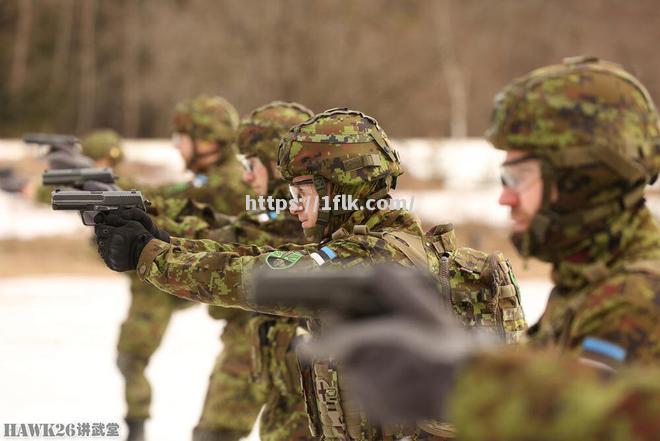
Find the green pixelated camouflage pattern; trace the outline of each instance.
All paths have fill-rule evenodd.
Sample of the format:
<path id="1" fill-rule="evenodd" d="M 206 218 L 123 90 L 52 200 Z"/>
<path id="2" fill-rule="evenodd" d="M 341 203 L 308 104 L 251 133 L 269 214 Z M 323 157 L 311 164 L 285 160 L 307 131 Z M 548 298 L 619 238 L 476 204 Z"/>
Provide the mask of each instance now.
<path id="1" fill-rule="evenodd" d="M 209 432 L 221 430 L 234 432 L 238 438 L 247 436 L 251 431 L 263 404 L 266 400 L 266 390 L 263 384 L 253 382 L 251 376 L 251 349 L 252 343 L 249 336 L 249 323 L 253 314 L 244 312 L 236 315 L 227 321 L 221 335 L 223 349 L 216 359 L 211 375 L 201 415 L 195 430 Z"/>
<path id="2" fill-rule="evenodd" d="M 119 162 L 123 159 L 122 140 L 119 134 L 113 130 L 107 129 L 102 130 L 96 130 L 86 135 L 81 141 L 82 153 L 95 161 L 105 159 L 109 159 L 115 164 Z"/>
<path id="3" fill-rule="evenodd" d="M 447 276 L 449 283 L 451 304 L 456 315 L 467 328 L 478 328 L 499 337 L 509 344 L 520 343 L 526 339 L 527 324 L 521 302 L 520 291 L 510 263 L 501 253 L 488 254 L 472 248 L 456 246 L 454 233 L 452 225 L 438 225 L 425 234 L 425 242 L 429 268 L 433 274 L 442 276 L 441 261 L 442 255 L 447 257 Z"/>
<path id="4" fill-rule="evenodd" d="M 304 401 L 300 387 L 300 372 L 292 346 L 292 341 L 300 324 L 298 320 L 263 314 L 253 314 L 248 323 L 248 329 L 244 334 L 250 338 L 252 357 L 252 373 L 257 382 L 266 395 L 265 404 L 260 421 L 260 439 L 266 441 L 306 440 L 311 439 Z M 244 245 L 269 246 L 277 246 L 289 243 L 303 243 L 307 242 L 300 227 L 300 222 L 287 212 L 278 213 L 276 217 L 268 216 L 264 213 L 243 212 L 231 224 L 219 229 L 214 229 L 204 232 L 204 237 L 220 242 L 232 242 Z M 285 197 L 288 193 L 288 186 L 284 185 L 272 192 L 274 197 Z M 222 310 L 232 310 L 227 308 L 214 308 Z M 265 215 L 268 220 L 264 220 L 260 215 Z"/>
<path id="5" fill-rule="evenodd" d="M 616 247 L 609 243 L 609 248 L 599 254 L 600 258 L 583 261 L 561 261 L 554 267 L 553 280 L 556 285 L 552 292 L 545 312 L 531 337 L 536 346 L 557 346 L 566 351 L 579 351 L 583 340 L 587 337 L 597 337 L 619 345 L 627 351 L 627 360 L 632 362 L 657 363 L 660 359 L 660 226 L 647 209 L 642 209 L 640 213 L 625 218 L 620 228 L 625 232 Z M 596 234 L 593 239 L 597 244 L 601 239 Z M 612 233 L 603 233 L 607 238 Z"/>
<path id="6" fill-rule="evenodd" d="M 590 356 L 581 349 L 585 338 L 597 338 L 619 346 L 626 353 L 625 364 L 657 366 L 660 356 L 660 227 L 645 207 L 637 213 L 626 212 L 612 223 L 612 230 L 594 234 L 591 245 L 570 259 L 556 262 L 553 272 L 553 280 L 556 285 L 550 296 L 546 310 L 539 323 L 530 329 L 530 345 L 535 348 L 577 356 Z M 618 386 L 604 393 L 601 384 L 588 388 L 580 382 L 575 383 L 576 367 L 547 362 L 547 354 L 532 354 L 531 359 L 509 360 L 504 370 L 521 372 L 521 376 L 501 375 L 501 361 L 484 356 L 476 368 L 468 367 L 460 377 L 464 379 L 454 395 L 455 421 L 462 439 L 481 439 L 504 440 L 530 439 L 532 433 L 542 433 L 550 439 L 656 439 L 657 427 L 636 423 L 647 418 L 649 391 L 639 387 L 646 387 L 648 378 L 619 373 Z M 554 400 L 573 402 L 565 413 L 552 412 Z M 473 384 L 478 377 L 480 388 L 469 393 L 465 392 L 467 384 Z M 659 396 L 656 388 L 651 402 L 657 403 Z M 641 383 L 629 382 L 637 378 Z"/>
<path id="7" fill-rule="evenodd" d="M 251 245 L 223 244 L 207 240 L 191 240 L 173 237 L 170 244 L 157 241 L 150 242 L 141 256 L 141 261 L 138 271 L 143 279 L 164 290 L 178 296 L 205 303 L 253 309 L 272 314 L 296 317 L 306 316 L 304 312 L 286 307 L 273 306 L 267 309 L 248 304 L 247 297 L 252 272 L 270 267 L 266 262 L 270 252 L 274 251 L 273 247 L 260 247 Z M 382 240 L 372 236 L 350 235 L 344 239 L 330 240 L 327 244 L 337 255 L 337 259 L 327 262 L 328 266 L 346 267 L 393 260 L 408 266 L 413 265 L 402 253 Z M 375 228 L 412 229 L 418 236 L 422 234 L 417 220 L 405 210 L 377 212 L 368 217 L 363 211 L 354 212 L 343 228 L 347 231 L 363 221 Z M 296 269 L 319 271 L 321 266 L 308 255 L 318 250 L 319 244 L 300 245 L 288 244 L 277 248 L 283 251 L 297 251 L 303 253 L 303 257 L 296 264 Z"/>
<path id="8" fill-rule="evenodd" d="M 596 231 L 608 231 L 625 211 L 634 211 L 641 205 L 645 185 L 655 177 L 660 169 L 660 137 L 659 118 L 652 100 L 641 83 L 617 65 L 601 61 L 573 59 L 563 64 L 540 68 L 512 82 L 497 95 L 491 125 L 486 137 L 499 149 L 526 151 L 540 160 L 545 192 L 541 206 L 526 232 L 512 235 L 514 243 L 524 256 L 530 255 L 549 262 L 556 262 L 582 251 Z M 552 187 L 556 187 L 556 197 L 550 197 Z"/>
<path id="9" fill-rule="evenodd" d="M 247 297 L 250 287 L 250 276 L 254 271 L 272 268 L 267 262 L 275 248 L 250 245 L 224 244 L 206 240 L 192 240 L 172 238 L 171 245 L 154 240 L 148 244 L 140 259 L 138 272 L 142 278 L 170 293 L 197 301 L 227 306 L 237 306 L 245 309 L 292 317 L 313 317 L 316 312 L 282 306 L 266 307 L 249 303 Z M 510 308 L 518 312 L 505 318 L 512 334 L 526 328 L 519 302 L 518 291 L 512 286 L 515 280 L 506 261 L 499 255 L 492 257 L 474 250 L 459 248 L 453 251 L 449 272 L 453 292 L 452 301 L 458 314 L 467 326 L 478 326 L 495 330 L 504 335 L 501 311 Z M 395 231 L 405 232 L 420 238 L 424 237 L 417 219 L 404 210 L 376 212 L 370 215 L 361 211 L 355 212 L 325 245 L 338 255 L 336 259 L 327 261 L 322 268 L 337 267 L 343 268 L 392 261 L 411 268 L 413 261 L 379 234 Z M 318 271 L 322 267 L 309 255 L 323 246 L 318 244 L 301 245 L 287 244 L 276 249 L 286 253 L 298 253 L 293 268 L 306 271 Z M 355 433 L 367 433 L 368 421 L 361 416 L 346 421 Z M 504 278 L 496 287 L 495 276 L 487 276 L 488 268 L 493 272 L 492 264 L 504 265 Z M 421 435 L 420 429 L 386 428 L 394 433 Z M 372 234 L 350 233 L 355 225 L 366 225 Z M 504 299 L 498 310 L 498 296 L 506 285 L 512 294 Z M 332 418 L 326 416 L 311 418 L 327 427 Z M 325 433 L 328 439 L 341 438 L 340 429 L 333 434 Z M 358 435 L 354 439 L 371 439 L 369 435 Z M 430 269 L 438 271 L 437 264 L 430 263 Z M 353 409 L 350 403 L 342 402 L 342 406 Z"/>
<path id="10" fill-rule="evenodd" d="M 241 212 L 245 205 L 245 194 L 249 194 L 249 188 L 241 183 L 242 168 L 235 157 L 231 157 L 205 171 L 208 180 L 204 186 L 196 187 L 189 183 L 173 184 L 165 187 L 145 189 L 145 196 L 153 202 L 151 209 L 156 215 L 153 219 L 159 227 L 171 233 L 191 237 L 202 237 L 212 222 L 213 209 L 236 213 Z M 122 370 L 126 381 L 126 394 L 129 416 L 147 417 L 150 401 L 150 385 L 143 372 L 149 361 L 151 353 L 159 346 L 162 335 L 168 324 L 172 312 L 193 303 L 183 301 L 173 302 L 154 287 L 138 282 L 131 285 L 132 305 L 122 329 L 118 346 L 123 363 L 131 368 Z M 199 427 L 203 429 L 220 429 L 249 433 L 264 401 L 256 395 L 245 392 L 252 387 L 250 378 L 251 362 L 243 359 L 244 364 L 242 380 L 236 375 L 222 371 L 225 365 L 236 365 L 241 363 L 241 359 L 229 360 L 231 355 L 225 355 L 223 364 L 216 367 L 212 375 Z M 242 311 L 210 306 L 209 313 L 213 318 L 226 320 L 230 329 L 250 314 Z M 239 351 L 246 345 L 244 336 L 233 341 L 231 337 L 240 333 L 231 333 L 224 337 L 225 349 L 229 354 Z M 148 353 L 140 355 L 129 349 L 133 347 L 149 348 Z M 243 396 L 241 401 L 233 401 L 229 396 Z M 240 411 L 244 418 L 236 419 L 233 414 Z M 233 408 L 227 403 L 235 403 Z"/>
<path id="11" fill-rule="evenodd" d="M 241 120 L 237 133 L 237 145 L 239 153 L 248 156 L 258 156 L 264 165 L 277 161 L 277 153 L 281 137 L 285 135 L 291 127 L 307 120 L 314 115 L 312 111 L 297 103 L 291 103 L 275 101 L 256 109 L 247 116 Z"/>
<path id="12" fill-rule="evenodd" d="M 177 104 L 173 118 L 173 132 L 186 134 L 194 139 L 220 143 L 220 147 L 230 147 L 234 141 L 239 121 L 239 117 L 235 108 L 223 97 L 201 95 L 195 98 Z"/>
<path id="13" fill-rule="evenodd" d="M 626 162 L 642 164 L 649 177 L 657 174 L 660 169 L 660 151 L 657 146 L 660 139 L 660 125 L 655 106 L 646 88 L 635 78 L 618 65 L 600 60 L 573 58 L 562 64 L 543 67 L 515 80 L 497 95 L 491 125 L 486 137 L 498 148 L 529 151 L 539 157 L 547 158 L 554 168 L 579 168 L 584 165 L 576 161 L 568 161 L 557 153 L 588 147 L 605 147 L 619 154 L 620 167 L 625 168 Z M 591 162 L 613 167 L 598 156 L 593 156 Z"/>
<path id="14" fill-rule="evenodd" d="M 202 213 L 203 209 L 200 204 L 208 205 L 212 210 L 222 213 L 233 215 L 238 214 L 245 210 L 246 195 L 254 196 L 248 186 L 242 182 L 242 167 L 236 158 L 232 156 L 227 158 L 221 163 L 206 170 L 205 175 L 208 180 L 204 185 L 196 186 L 191 183 L 180 183 L 166 186 L 145 195 L 151 201 L 157 224 L 171 234 L 187 237 L 197 237 L 195 232 L 208 228 L 209 222 Z"/>
<path id="15" fill-rule="evenodd" d="M 511 441 L 536 440 L 571 441 L 631 440 L 646 441 L 657 440 L 660 433 L 660 372 L 657 366 L 642 367 L 638 366 L 620 370 L 616 377 L 605 380 L 594 370 L 546 351 L 506 351 L 477 358 L 468 363 L 458 377 L 451 399 L 451 415 L 462 441 Z"/>
<path id="16" fill-rule="evenodd" d="M 278 166 L 284 179 L 290 181 L 295 177 L 308 175 L 321 176 L 333 183 L 347 185 L 356 185 L 389 177 L 395 177 L 401 174 L 400 164 L 398 154 L 394 148 L 390 146 L 387 136 L 374 119 L 359 112 L 342 109 L 331 109 L 315 116 L 306 122 L 293 127 L 282 140 L 278 155 Z"/>

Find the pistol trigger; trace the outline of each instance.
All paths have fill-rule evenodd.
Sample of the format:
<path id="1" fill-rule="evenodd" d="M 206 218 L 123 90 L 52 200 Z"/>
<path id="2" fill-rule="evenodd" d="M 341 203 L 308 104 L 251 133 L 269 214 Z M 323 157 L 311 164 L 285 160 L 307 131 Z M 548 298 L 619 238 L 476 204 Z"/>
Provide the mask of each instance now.
<path id="1" fill-rule="evenodd" d="M 106 217 L 104 213 L 103 212 L 99 212 L 94 215 L 93 220 L 94 224 L 99 224 L 104 222 Z"/>

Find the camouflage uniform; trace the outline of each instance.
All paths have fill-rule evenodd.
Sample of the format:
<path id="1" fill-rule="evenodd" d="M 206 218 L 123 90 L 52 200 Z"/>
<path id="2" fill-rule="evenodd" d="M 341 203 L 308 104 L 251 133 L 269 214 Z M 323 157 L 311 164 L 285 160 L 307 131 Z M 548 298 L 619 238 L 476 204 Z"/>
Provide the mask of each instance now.
<path id="1" fill-rule="evenodd" d="M 144 192 L 151 201 L 156 224 L 171 233 L 187 237 L 200 237 L 201 232 L 213 223 L 208 207 L 224 213 L 237 214 L 245 208 L 245 195 L 251 192 L 241 181 L 242 172 L 233 145 L 238 117 L 233 107 L 222 98 L 202 96 L 178 105 L 174 117 L 174 132 L 188 134 L 194 142 L 204 140 L 218 143 L 222 154 L 220 161 L 197 174 L 192 182 L 175 184 Z M 249 433 L 263 403 L 250 381 L 250 342 L 247 334 L 249 314 L 223 308 L 209 307 L 211 317 L 227 320 L 221 339 L 225 350 L 219 357 L 225 369 L 212 375 L 209 387 L 211 391 L 223 391 L 207 398 L 198 425 L 195 429 L 195 439 L 237 439 Z M 173 312 L 194 305 L 184 300 L 160 295 L 156 288 L 142 283 L 134 273 L 131 277 L 131 304 L 127 318 L 122 325 L 118 345 L 118 365 L 126 381 L 127 423 L 139 426 L 148 417 L 151 398 L 150 384 L 143 374 L 151 356 L 159 345 Z"/>
<path id="2" fill-rule="evenodd" d="M 197 301 L 293 317 L 314 317 L 317 312 L 279 306 L 254 305 L 248 298 L 252 272 L 260 270 L 280 270 L 292 268 L 305 271 L 317 271 L 322 268 L 345 268 L 391 260 L 405 266 L 419 265 L 436 272 L 444 295 L 448 296 L 467 324 L 492 327 L 504 335 L 503 318 L 516 333 L 514 323 L 525 323 L 519 309 L 505 317 L 498 307 L 498 295 L 519 307 L 519 298 L 509 266 L 499 255 L 488 258 L 477 251 L 464 249 L 462 262 L 449 257 L 456 251 L 450 230 L 433 230 L 426 241 L 417 219 L 405 210 L 369 210 L 363 208 L 357 211 L 320 210 L 316 227 L 304 230 L 307 237 L 321 239 L 320 244 L 302 245 L 288 244 L 277 248 L 226 244 L 209 241 L 172 238 L 170 244 L 152 239 L 142 251 L 137 268 L 139 277 L 172 294 Z M 278 164 L 283 177 L 290 181 L 297 176 L 312 175 L 320 197 L 330 195 L 326 190 L 329 184 L 331 194 L 351 195 L 360 200 L 389 198 L 388 194 L 400 172 L 398 155 L 375 120 L 360 113 L 341 109 L 332 109 L 316 116 L 307 122 L 294 127 L 281 142 Z M 301 365 L 303 386 L 311 428 L 315 437 L 326 439 L 388 439 L 408 435 L 416 439 L 434 438 L 425 428 L 407 427 L 381 427 L 370 424 L 357 406 L 343 395 L 342 378 L 332 360 L 317 360 L 310 365 Z M 430 429 L 438 438 L 451 434 L 434 426 Z M 307 324 L 312 332 L 318 332 L 320 324 L 312 319 Z"/>
<path id="3" fill-rule="evenodd" d="M 296 319 L 256 313 L 248 322 L 252 353 L 253 376 L 267 396 L 260 422 L 260 439 L 264 441 L 304 440 L 311 439 L 299 380 L 300 374 L 293 349 L 293 341 L 300 322 Z M 269 171 L 269 194 L 275 198 L 289 199 L 288 185 L 284 181 L 273 176 L 270 165 L 276 161 L 279 141 L 289 128 L 310 118 L 314 113 L 295 103 L 272 102 L 255 110 L 240 122 L 237 138 L 238 152 L 246 157 L 257 156 Z M 287 212 L 245 212 L 229 225 L 206 232 L 204 236 L 220 242 L 235 242 L 243 245 L 276 246 L 291 243 L 306 243 L 299 221 Z M 214 375 L 223 371 L 223 358 L 219 357 L 214 367 L 207 401 L 214 395 L 220 396 L 220 391 L 211 394 Z"/>
<path id="4" fill-rule="evenodd" d="M 633 366 L 619 370 L 616 377 L 604 378 L 593 369 L 547 351 L 508 351 L 472 360 L 469 368 L 459 375 L 451 401 L 452 420 L 457 424 L 461 441 L 518 441 L 541 440 L 564 441 L 592 441 L 615 440 L 656 441 L 660 433 L 660 368 L 656 366 Z M 474 384 L 480 384 L 476 391 Z"/>
<path id="5" fill-rule="evenodd" d="M 660 131 L 657 112 L 645 88 L 620 66 L 594 59 L 568 59 L 562 64 L 538 69 L 510 84 L 497 96 L 489 138 L 496 148 L 526 151 L 540 160 L 544 190 L 541 206 L 526 232 L 514 234 L 513 241 L 522 253 L 552 263 L 554 287 L 543 317 L 530 331 L 532 346 L 577 355 L 584 363 L 614 371 L 624 363 L 657 364 L 660 359 L 660 227 L 645 206 L 643 192 L 647 184 L 655 179 L 660 169 Z M 546 439 L 567 439 L 574 427 L 585 433 L 570 439 L 603 439 L 600 435 L 610 430 L 619 439 L 658 439 L 657 415 L 659 399 L 655 401 L 655 425 L 645 426 L 644 401 L 635 399 L 646 379 L 624 374 L 608 389 L 588 382 L 577 385 L 575 377 L 566 375 L 567 365 L 546 365 L 522 356 L 520 360 L 481 360 L 464 373 L 465 380 L 480 377 L 481 391 L 466 399 L 459 390 L 456 398 L 457 422 L 468 439 L 527 439 L 523 427 L 541 431 Z M 520 376 L 507 382 L 497 368 L 519 364 Z M 553 410 L 554 402 L 566 409 L 579 405 L 572 416 Z M 500 412 L 483 412 L 487 408 L 514 409 L 504 419 Z M 506 390 L 511 402 L 502 404 L 500 390 Z M 556 187 L 556 197 L 549 196 Z M 580 396 L 586 391 L 594 395 Z M 482 375 L 487 370 L 494 375 Z"/>

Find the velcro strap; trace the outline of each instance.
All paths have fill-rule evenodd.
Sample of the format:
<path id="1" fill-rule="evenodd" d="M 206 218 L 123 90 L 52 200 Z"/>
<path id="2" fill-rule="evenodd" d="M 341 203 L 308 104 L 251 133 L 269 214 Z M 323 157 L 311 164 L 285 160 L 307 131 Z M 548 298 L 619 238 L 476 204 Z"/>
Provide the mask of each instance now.
<path id="1" fill-rule="evenodd" d="M 524 319 L 524 315 L 521 309 L 517 307 L 513 308 L 502 308 L 502 316 L 504 321 L 512 321 L 522 319 Z"/>
<path id="2" fill-rule="evenodd" d="M 512 283 L 507 285 L 503 285 L 498 287 L 499 289 L 498 297 L 501 299 L 511 298 L 517 296 L 517 292 L 515 287 Z"/>
<path id="3" fill-rule="evenodd" d="M 369 155 L 359 156 L 344 160 L 343 162 L 344 170 L 347 171 L 351 171 L 359 169 L 366 167 L 375 166 L 381 166 L 381 159 L 379 155 L 375 154 L 371 154 Z"/>
<path id="4" fill-rule="evenodd" d="M 418 236 L 400 231 L 383 232 L 383 238 L 387 243 L 395 248 L 405 255 L 415 266 L 428 270 L 428 258 L 426 254 L 422 238 Z"/>
<path id="5" fill-rule="evenodd" d="M 629 182 L 633 182 L 645 176 L 645 172 L 641 166 L 629 160 L 614 149 L 603 146 L 594 146 L 591 149 L 595 157 L 599 159 L 614 171 L 626 178 Z"/>
<path id="6" fill-rule="evenodd" d="M 331 240 L 339 240 L 349 236 L 349 234 L 344 228 L 340 228 L 332 234 L 331 238 L 333 239 Z"/>
<path id="7" fill-rule="evenodd" d="M 594 156 L 592 155 L 590 147 L 573 147 L 562 151 L 550 153 L 550 155 L 554 163 L 559 167 L 577 167 L 587 165 L 596 162 Z"/>

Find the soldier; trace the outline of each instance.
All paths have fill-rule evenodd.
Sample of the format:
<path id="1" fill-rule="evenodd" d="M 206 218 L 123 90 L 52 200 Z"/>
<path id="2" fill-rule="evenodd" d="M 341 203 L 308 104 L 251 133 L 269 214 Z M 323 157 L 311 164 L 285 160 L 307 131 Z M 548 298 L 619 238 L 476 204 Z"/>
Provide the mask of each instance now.
<path id="1" fill-rule="evenodd" d="M 110 216 L 96 227 L 99 252 L 111 269 L 123 271 L 137 268 L 140 277 L 161 289 L 182 297 L 218 305 L 231 306 L 291 317 L 314 316 L 319 312 L 282 305 L 255 305 L 248 298 L 252 273 L 261 270 L 279 271 L 291 268 L 307 271 L 336 267 L 342 268 L 387 261 L 410 267 L 416 265 L 437 274 L 443 294 L 450 298 L 467 325 L 481 325 L 514 339 L 524 319 L 519 309 L 518 294 L 508 265 L 500 255 L 488 256 L 475 250 L 457 252 L 450 232 L 438 228 L 425 238 L 417 219 L 404 209 L 375 208 L 370 202 L 391 200 L 389 194 L 401 172 L 398 154 L 391 146 L 386 135 L 375 120 L 359 112 L 342 109 L 331 109 L 291 129 L 281 143 L 278 156 L 279 171 L 289 183 L 294 201 L 291 210 L 298 218 L 307 238 L 319 243 L 303 246 L 290 244 L 274 248 L 169 238 L 169 242 L 154 239 L 165 236 L 142 211 L 126 210 Z M 434 427 L 381 427 L 369 422 L 356 404 L 346 399 L 342 393 L 343 378 L 329 359 L 321 359 L 302 366 L 302 382 L 313 436 L 325 439 L 376 439 L 409 435 L 415 437 L 446 436 L 445 429 Z M 342 195 L 359 201 L 357 209 L 325 206 L 333 197 Z M 312 332 L 318 332 L 318 322 L 312 321 L 308 324 Z"/>
<path id="2" fill-rule="evenodd" d="M 124 155 L 123 150 L 121 145 L 122 141 L 120 135 L 112 129 L 100 129 L 87 134 L 81 141 L 82 153 L 93 160 L 97 167 L 113 167 L 123 160 Z"/>
<path id="3" fill-rule="evenodd" d="M 657 111 L 644 85 L 618 65 L 587 57 L 566 59 L 562 64 L 540 68 L 510 83 L 496 98 L 492 122 L 487 137 L 495 147 L 508 152 L 502 167 L 503 188 L 499 203 L 510 207 L 514 228 L 512 239 L 521 254 L 552 263 L 554 287 L 542 318 L 529 332 L 531 346 L 547 353 L 494 354 L 466 354 L 435 338 L 434 355 L 417 353 L 414 357 L 407 342 L 428 338 L 428 330 L 409 331 L 397 341 L 391 336 L 365 337 L 366 328 L 344 328 L 359 343 L 331 351 L 347 363 L 357 380 L 369 385 L 366 400 L 396 406 L 399 392 L 423 386 L 410 378 L 405 382 L 394 381 L 393 377 L 374 379 L 368 365 L 386 357 L 404 361 L 430 384 L 428 373 L 435 371 L 434 406 L 439 411 L 442 400 L 451 395 L 454 420 L 462 439 L 518 440 L 529 439 L 658 439 L 660 432 L 657 417 L 660 407 L 657 367 L 660 356 L 660 227 L 645 205 L 644 188 L 656 180 L 660 169 L 660 129 Z M 456 386 L 441 380 L 458 374 Z M 387 352 L 374 357 L 374 348 L 388 348 Z M 601 377 L 615 375 L 606 385 Z"/>
<path id="4" fill-rule="evenodd" d="M 643 85 L 620 66 L 591 57 L 575 57 L 561 64 L 538 69 L 511 83 L 496 98 L 492 124 L 486 136 L 494 146 L 508 152 L 503 167 L 503 187 L 500 204 L 509 206 L 514 224 L 513 242 L 521 253 L 553 264 L 552 277 L 555 285 L 541 320 L 529 330 L 535 347 L 556 348 L 563 352 L 575 354 L 590 365 L 616 369 L 623 363 L 656 364 L 660 361 L 660 227 L 645 205 L 644 188 L 656 180 L 660 169 L 660 123 L 654 103 Z M 479 421 L 481 434 L 498 426 L 488 417 Z M 628 425 L 620 439 L 635 439 L 635 428 Z M 485 404 L 476 399 L 468 409 L 475 410 Z M 522 423 L 530 413 L 521 413 L 513 418 Z M 556 429 L 564 427 L 558 417 Z M 533 378 L 529 367 L 523 372 Z M 620 397 L 635 396 L 623 392 Z"/>
<path id="5" fill-rule="evenodd" d="M 267 394 L 266 402 L 260 420 L 260 439 L 265 441 L 304 440 L 311 439 L 299 379 L 300 374 L 293 349 L 293 342 L 299 323 L 296 319 L 263 314 L 257 314 L 248 323 L 252 345 L 253 375 Z M 275 101 L 256 109 L 242 119 L 237 132 L 237 145 L 245 166 L 244 181 L 250 184 L 257 196 L 271 196 L 275 198 L 288 198 L 288 184 L 280 176 L 276 166 L 279 142 L 292 126 L 303 122 L 313 116 L 313 112 L 298 104 Z M 220 242 L 233 242 L 245 245 L 274 246 L 290 243 L 303 244 L 307 242 L 296 218 L 287 212 L 266 211 L 259 212 L 246 211 L 230 224 L 219 229 L 210 231 L 204 236 Z M 213 389 L 218 391 L 207 395 L 207 402 L 213 395 L 220 396 L 224 386 L 221 377 L 215 374 L 223 371 L 222 358 L 218 358 L 210 381 L 209 392 Z"/>
<path id="6" fill-rule="evenodd" d="M 213 220 L 199 216 L 203 211 L 200 204 L 206 204 L 222 213 L 236 214 L 242 211 L 249 188 L 241 183 L 241 166 L 235 156 L 234 140 L 239 117 L 232 105 L 220 97 L 200 96 L 177 105 L 173 120 L 175 145 L 183 157 L 188 169 L 196 174 L 192 182 L 174 184 L 145 192 L 153 204 L 157 223 L 175 234 L 191 237 L 208 227 Z M 142 283 L 133 273 L 131 279 L 131 303 L 127 318 L 122 324 L 118 344 L 118 365 L 126 381 L 125 395 L 128 408 L 126 418 L 130 440 L 143 440 L 144 422 L 149 416 L 151 389 L 144 372 L 151 356 L 159 346 L 173 312 L 194 304 L 184 300 L 159 294 L 156 288 Z M 222 394 L 208 399 L 193 435 L 194 440 L 239 439 L 249 433 L 264 402 L 250 382 L 250 343 L 246 335 L 249 313 L 223 308 L 209 308 L 209 314 L 215 318 L 227 320 L 222 337 L 226 370 L 213 375 L 223 377 L 225 386 Z"/>

